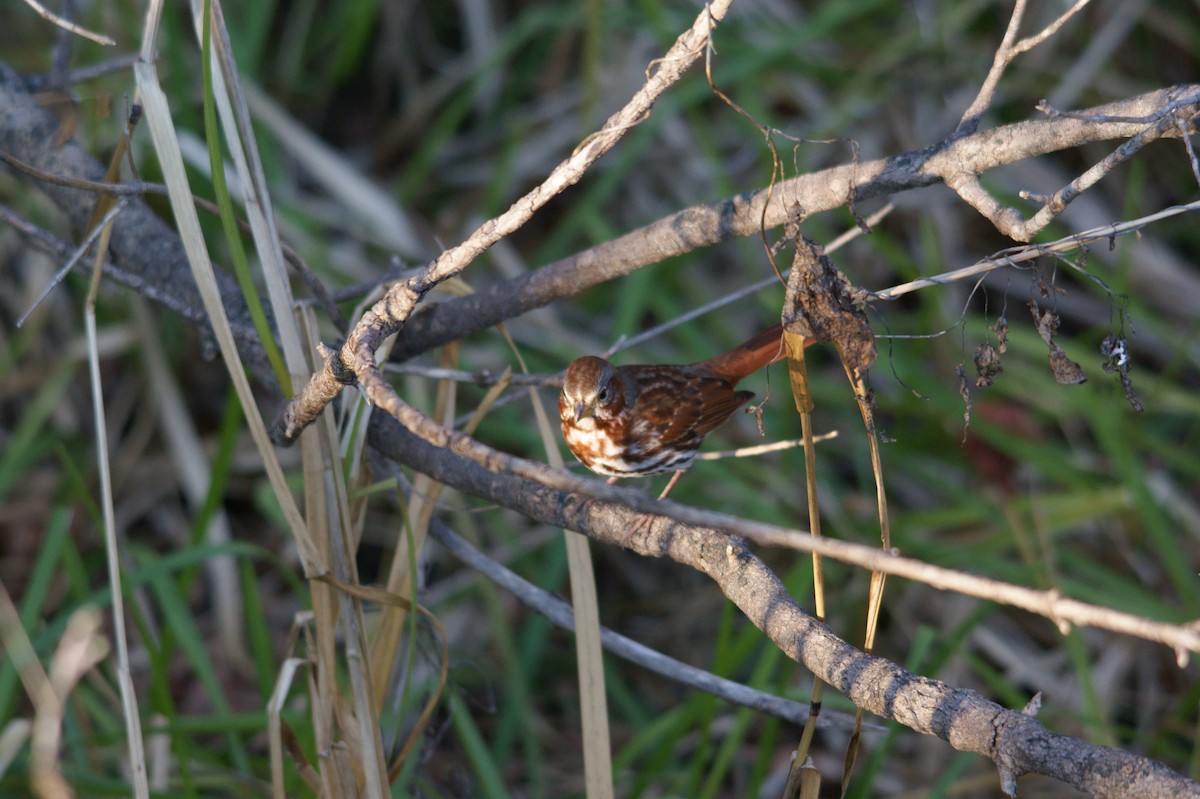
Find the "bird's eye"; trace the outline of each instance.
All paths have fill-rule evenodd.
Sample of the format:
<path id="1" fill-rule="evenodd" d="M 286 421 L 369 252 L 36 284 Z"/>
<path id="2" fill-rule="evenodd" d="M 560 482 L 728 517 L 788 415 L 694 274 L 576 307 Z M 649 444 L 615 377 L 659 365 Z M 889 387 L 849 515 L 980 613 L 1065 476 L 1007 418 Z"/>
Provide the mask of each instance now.
<path id="1" fill-rule="evenodd" d="M 607 400 L 609 395 L 609 391 L 608 386 L 601 388 L 597 395 L 597 401 L 603 402 Z"/>

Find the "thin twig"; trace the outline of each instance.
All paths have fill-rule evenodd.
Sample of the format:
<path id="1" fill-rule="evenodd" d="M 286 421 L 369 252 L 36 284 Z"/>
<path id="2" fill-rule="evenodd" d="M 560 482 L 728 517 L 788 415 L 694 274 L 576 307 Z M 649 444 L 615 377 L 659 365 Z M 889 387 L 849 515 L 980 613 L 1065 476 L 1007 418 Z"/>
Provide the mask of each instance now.
<path id="1" fill-rule="evenodd" d="M 102 45 L 112 46 L 117 43 L 108 36 L 92 32 L 60 17 L 47 9 L 35 0 L 25 0 L 26 4 L 33 8 L 37 13 L 57 26 Z"/>
<path id="2" fill-rule="evenodd" d="M 97 62 L 68 70 L 62 78 L 62 82 L 58 87 L 69 86 L 130 69 L 139 59 L 138 53 L 127 53 Z M 39 91 L 56 85 L 53 77 L 49 75 L 30 75 L 27 80 L 28 87 L 33 91 Z"/>
<path id="3" fill-rule="evenodd" d="M 124 210 L 128 202 L 128 198 L 122 197 L 105 215 L 74 252 L 71 256 L 55 274 L 26 311 L 22 313 L 16 322 L 17 327 L 21 327 L 28 318 L 60 283 L 65 277 L 87 253 L 95 242 L 112 221 Z"/>
<path id="4" fill-rule="evenodd" d="M 397 364 L 389 363 L 382 366 L 385 372 L 417 376 L 435 380 L 448 380 L 456 382 L 474 384 L 481 387 L 489 387 L 503 381 L 514 386 L 529 386 L 549 388 L 557 388 L 562 386 L 562 374 L 510 374 L 485 370 L 473 372 L 439 367 L 433 367 L 409 363 Z"/>
<path id="5" fill-rule="evenodd" d="M 804 438 L 799 438 L 758 445 L 739 448 L 732 450 L 705 452 L 698 453 L 694 459 L 707 461 L 730 458 L 755 457 L 765 454 L 804 446 Z M 818 443 L 835 439 L 839 435 L 837 431 L 813 436 L 813 443 Z"/>
<path id="6" fill-rule="evenodd" d="M 55 185 L 78 189 L 84 191 L 120 196 L 135 196 L 147 193 L 167 194 L 167 188 L 164 184 L 140 182 L 128 183 L 113 183 L 59 175 L 45 171 L 19 160 L 8 153 L 0 150 L 0 160 L 12 167 L 31 176 L 36 180 Z"/>
<path id="7" fill-rule="evenodd" d="M 772 276 L 726 294 L 719 298 L 695 308 L 634 336 L 621 338 L 605 351 L 604 357 L 608 358 L 616 353 L 633 347 L 706 314 L 724 307 L 753 294 L 779 284 L 779 276 Z M 833 253 L 864 233 L 861 226 L 855 225 L 836 237 L 826 248 L 826 252 Z M 895 209 L 894 203 L 888 203 L 865 219 L 868 228 L 876 226 Z M 782 274 L 785 279 L 790 273 L 790 269 Z"/>
<path id="8" fill-rule="evenodd" d="M 1078 0 L 1075 4 L 1037 34 L 1027 37 L 1016 44 L 1012 49 L 1012 56 L 1020 55 L 1034 48 L 1053 35 L 1072 17 L 1079 11 L 1088 4 L 1089 0 Z"/>
<path id="9" fill-rule="evenodd" d="M 972 265 L 933 276 L 922 278 L 885 289 L 866 293 L 865 299 L 869 301 L 880 300 L 891 301 L 911 292 L 933 286 L 945 285 L 1036 259 L 1050 253 L 1066 252 L 1078 249 L 1096 241 L 1108 240 L 1138 232 L 1151 223 L 1185 213 L 1200 211 L 1200 200 L 1185 205 L 1173 206 L 1153 214 L 1071 235 L 1054 242 L 1045 244 L 1024 245 L 1004 250 L 987 257 Z"/>
<path id="10" fill-rule="evenodd" d="M 602 626 L 601 639 L 605 650 L 671 680 L 707 693 L 734 704 L 752 708 L 799 725 L 805 723 L 809 714 L 807 704 L 769 694 L 684 663 Z M 574 620 L 570 603 L 534 585 L 481 552 L 456 533 L 451 527 L 435 517 L 430 524 L 429 534 L 455 557 L 499 586 L 536 612 L 563 629 L 574 630 Z M 817 721 L 818 727 L 848 729 L 853 722 L 853 717 L 847 713 L 825 710 Z M 877 732 L 883 729 L 881 725 L 871 725 Z"/>
<path id="11" fill-rule="evenodd" d="M 970 132 L 978 122 L 979 118 L 991 104 L 1000 80 L 1010 63 L 1019 55 L 1032 49 L 1057 32 L 1062 25 L 1087 4 L 1090 0 L 1078 0 L 1075 4 L 1039 33 L 1019 41 L 1016 38 L 1027 4 L 1027 0 L 1017 0 L 1001 43 L 994 55 L 993 64 L 983 82 L 977 95 L 962 116 L 957 133 Z"/>

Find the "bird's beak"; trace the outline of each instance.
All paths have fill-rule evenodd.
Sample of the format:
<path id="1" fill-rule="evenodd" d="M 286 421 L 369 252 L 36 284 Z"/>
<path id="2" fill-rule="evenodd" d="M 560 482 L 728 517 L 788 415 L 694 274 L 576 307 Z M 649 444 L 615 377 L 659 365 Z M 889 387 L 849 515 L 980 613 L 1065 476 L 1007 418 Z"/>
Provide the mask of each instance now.
<path id="1" fill-rule="evenodd" d="M 588 405 L 581 401 L 575 403 L 574 411 L 575 421 L 577 424 L 582 418 L 594 415 L 594 406 Z"/>

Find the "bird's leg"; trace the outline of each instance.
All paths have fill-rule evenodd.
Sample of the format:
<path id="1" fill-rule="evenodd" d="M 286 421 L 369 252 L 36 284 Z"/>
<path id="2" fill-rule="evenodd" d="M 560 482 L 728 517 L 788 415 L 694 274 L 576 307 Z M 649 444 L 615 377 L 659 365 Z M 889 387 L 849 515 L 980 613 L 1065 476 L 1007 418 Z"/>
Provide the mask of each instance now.
<path id="1" fill-rule="evenodd" d="M 685 470 L 676 470 L 666 486 L 658 497 L 658 500 L 662 500 L 666 498 L 669 493 L 684 473 Z"/>
<path id="2" fill-rule="evenodd" d="M 623 542 L 627 543 L 633 540 L 636 535 L 643 534 L 648 535 L 649 531 L 650 525 L 654 517 L 652 513 L 639 513 L 637 520 Z M 685 470 L 676 470 L 666 486 L 657 498 L 660 501 L 667 497 L 667 496 L 683 474 Z"/>
<path id="3" fill-rule="evenodd" d="M 627 535 L 622 539 L 621 543 L 623 546 L 629 543 L 632 539 L 642 528 L 647 526 L 651 518 L 650 514 L 639 513 L 637 522 L 632 527 Z M 606 481 L 607 485 L 612 486 L 616 484 L 621 477 L 615 475 L 609 477 Z M 665 497 L 665 492 L 659 498 Z M 675 478 L 672 478 L 672 485 L 673 483 Z M 667 491 L 671 486 L 669 485 Z"/>

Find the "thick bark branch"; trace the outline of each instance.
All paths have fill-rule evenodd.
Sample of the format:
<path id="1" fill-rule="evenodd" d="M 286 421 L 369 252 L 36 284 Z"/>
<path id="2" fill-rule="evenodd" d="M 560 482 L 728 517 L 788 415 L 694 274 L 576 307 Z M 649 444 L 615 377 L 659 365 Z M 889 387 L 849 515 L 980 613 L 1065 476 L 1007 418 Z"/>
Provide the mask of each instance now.
<path id="1" fill-rule="evenodd" d="M 437 447 L 414 435 L 393 419 L 377 412 L 372 419 L 370 440 L 384 455 L 456 488 L 521 513 L 537 521 L 579 531 L 606 543 L 623 545 L 642 555 L 671 558 L 709 575 L 729 599 L 784 652 L 861 707 L 886 719 L 893 719 L 921 733 L 936 735 L 958 749 L 990 757 L 1001 770 L 1016 774 L 1035 773 L 1053 777 L 1098 797 L 1157 797 L 1200 796 L 1199 786 L 1155 761 L 1046 730 L 1035 718 L 1004 708 L 974 692 L 913 674 L 881 657 L 867 655 L 833 634 L 826 625 L 805 612 L 770 569 L 738 538 L 716 530 L 663 519 L 641 528 L 646 534 L 629 537 L 642 515 L 628 507 L 550 488 L 516 476 L 497 474 L 445 448 Z"/>
<path id="2" fill-rule="evenodd" d="M 955 176 L 980 174 L 1004 165 L 1093 142 L 1134 137 L 1149 126 L 1143 119 L 1168 107 L 1181 96 L 1200 95 L 1200 84 L 1159 90 L 1080 112 L 1091 116 L 1124 117 L 1125 121 L 1101 122 L 1070 117 L 1039 118 L 976 133 L 884 159 L 829 168 L 785 181 L 769 192 L 764 189 L 714 203 L 690 207 L 631 232 L 521 276 L 427 308 L 413 315 L 391 353 L 399 361 L 489 328 L 495 324 L 633 272 L 645 266 L 738 237 L 757 234 L 763 221 L 768 229 L 786 223 L 789 212 L 797 203 L 807 216 L 845 206 L 850 198 L 857 202 L 933 185 Z"/>
<path id="3" fill-rule="evenodd" d="M 188 265 L 181 240 L 162 218 L 142 201 L 131 201 L 113 226 L 105 269 L 105 275 L 170 308 L 198 326 L 212 342 L 208 320 Z M 58 144 L 58 120 L 30 96 L 23 76 L 0 61 L 0 148 L 21 162 L 58 176 L 103 181 L 106 168 L 74 141 Z M 267 376 L 264 385 L 274 386 L 262 346 L 253 331 L 253 323 L 234 279 L 224 272 L 217 273 L 227 314 L 237 337 L 242 358 L 260 377 Z M 73 229 L 81 234 L 98 197 L 94 192 L 40 182 L 36 186 L 52 200 L 67 217 Z M 85 273 L 92 268 L 85 258 L 76 268 Z"/>

